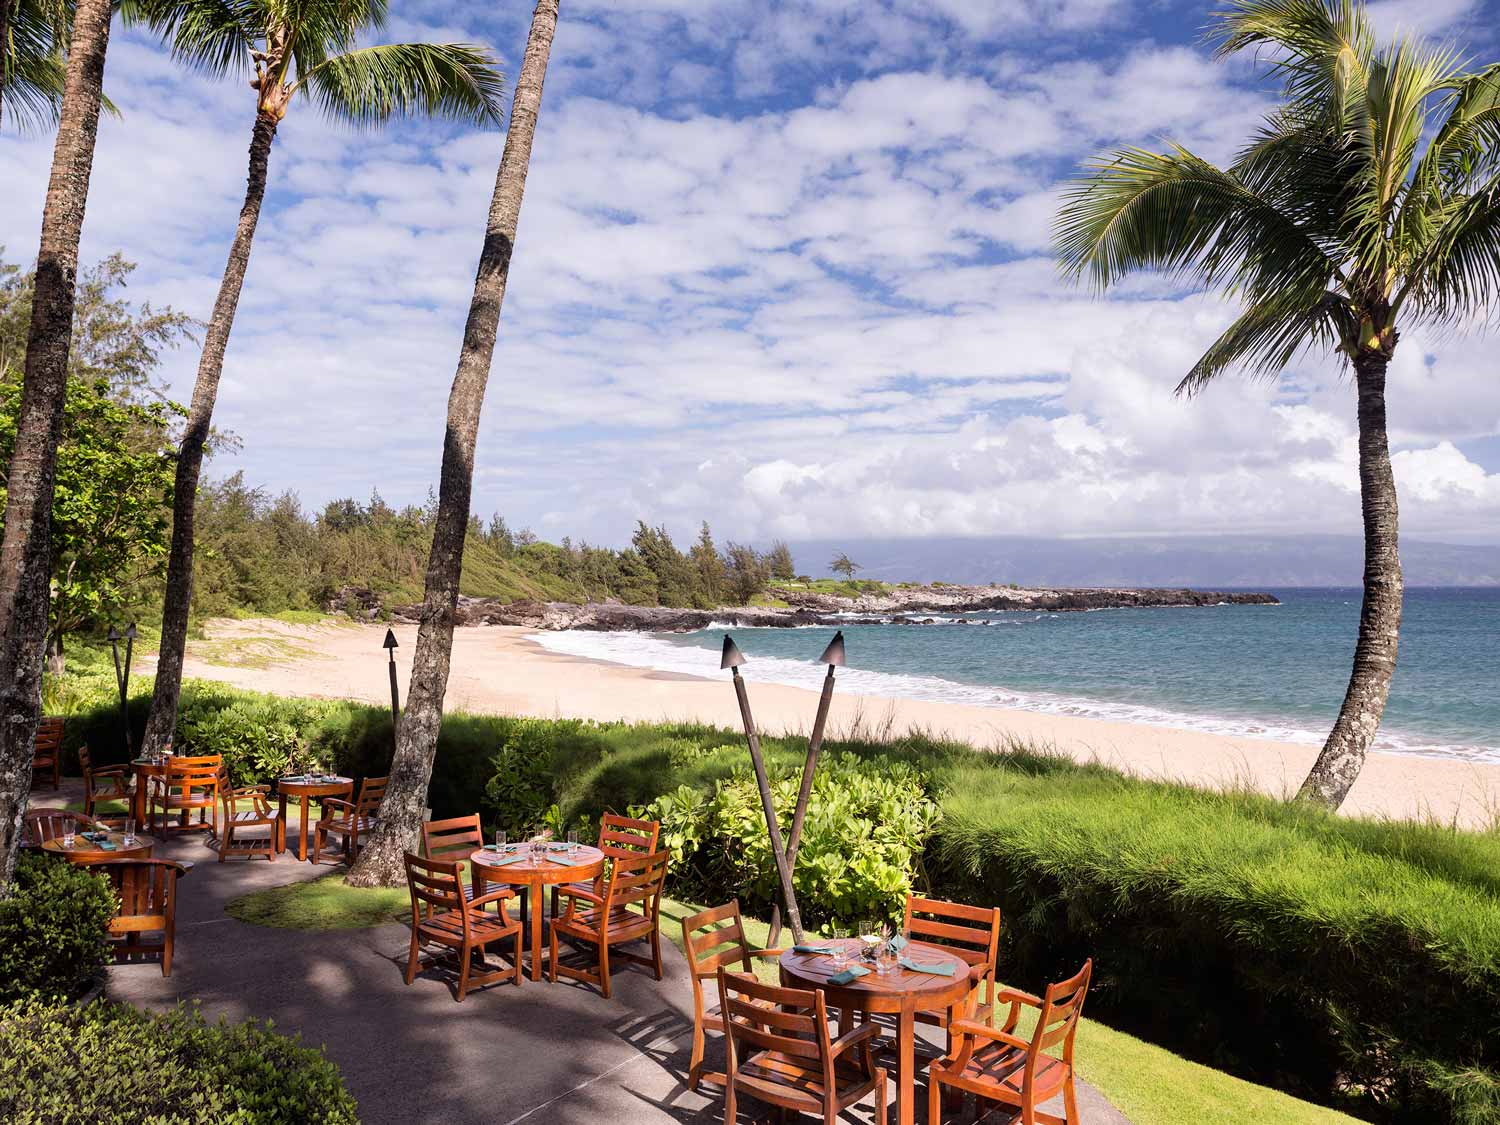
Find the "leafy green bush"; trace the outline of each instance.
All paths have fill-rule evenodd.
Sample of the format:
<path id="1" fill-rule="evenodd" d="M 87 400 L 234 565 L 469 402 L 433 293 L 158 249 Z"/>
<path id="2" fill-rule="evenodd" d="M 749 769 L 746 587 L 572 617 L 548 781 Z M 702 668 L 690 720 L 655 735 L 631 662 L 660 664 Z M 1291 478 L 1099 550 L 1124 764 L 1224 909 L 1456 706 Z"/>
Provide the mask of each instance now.
<path id="1" fill-rule="evenodd" d="M 177 720 L 175 749 L 185 754 L 221 754 L 235 785 L 247 785 L 292 773 L 327 768 L 334 757 L 325 747 L 311 745 L 310 735 L 335 705 L 313 700 L 276 698 L 200 688 L 184 695 Z"/>
<path id="2" fill-rule="evenodd" d="M 62 1121 L 94 1121 L 120 1123 L 215 1121 L 260 1125 L 319 1123 L 323 1125 L 353 1125 L 358 1121 L 355 1101 L 344 1088 L 337 1068 L 318 1051 L 271 1031 L 271 1024 L 207 1025 L 194 1008 L 154 1015 L 127 1005 L 101 1001 L 85 1006 L 50 1007 L 32 1002 L 0 1010 L 0 1119 L 15 1125 Z"/>
<path id="3" fill-rule="evenodd" d="M 0 1004 L 33 997 L 56 1002 L 71 999 L 83 993 L 108 962 L 107 923 L 115 911 L 115 899 L 105 878 L 48 855 L 23 853 L 18 859 L 10 894 L 0 900 Z"/>

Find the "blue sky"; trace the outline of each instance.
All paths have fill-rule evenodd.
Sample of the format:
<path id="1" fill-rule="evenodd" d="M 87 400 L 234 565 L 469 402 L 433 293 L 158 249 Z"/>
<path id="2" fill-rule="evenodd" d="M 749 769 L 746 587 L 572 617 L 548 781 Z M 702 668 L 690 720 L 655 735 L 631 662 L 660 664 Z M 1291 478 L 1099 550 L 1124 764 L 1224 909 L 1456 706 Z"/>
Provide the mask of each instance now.
<path id="1" fill-rule="evenodd" d="M 1358 531 L 1352 392 L 1332 361 L 1313 357 L 1276 386 L 1230 379 L 1192 402 L 1172 398 L 1172 385 L 1233 312 L 1216 299 L 1174 293 L 1144 278 L 1104 300 L 1061 284 L 1046 251 L 1058 186 L 1084 157 L 1120 144 L 1177 140 L 1218 161 L 1229 157 L 1268 103 L 1250 60 L 1216 62 L 1197 37 L 1213 5 L 1190 0 L 781 0 L 564 0 L 480 441 L 474 506 L 545 534 L 619 543 L 640 516 L 687 536 L 706 517 L 721 537 Z M 358 135 L 327 124 L 303 103 L 284 122 L 272 159 L 270 192 L 226 366 L 218 416 L 245 444 L 209 469 L 298 494 L 309 507 L 377 487 L 390 502 L 421 501 L 436 481 L 443 415 L 502 136 L 413 121 Z M 85 259 L 120 249 L 140 264 L 132 294 L 206 316 L 240 202 L 253 101 L 248 88 L 185 74 L 145 38 L 124 33 L 112 45 L 106 81 L 125 118 L 103 124 L 85 235 Z M 1500 541 L 1500 395 L 1490 335 L 1437 340 L 1408 332 L 1391 375 L 1391 413 L 1405 529 L 1424 538 Z M 393 0 L 390 37 L 487 42 L 512 70 L 523 49 L 529 5 Z M 0 137 L 0 240 L 12 261 L 34 253 L 51 138 Z M 1457 40 L 1484 61 L 1500 57 L 1495 3 L 1393 0 L 1373 6 L 1379 25 Z M 175 389 L 186 398 L 197 354 L 189 347 L 168 362 Z"/>

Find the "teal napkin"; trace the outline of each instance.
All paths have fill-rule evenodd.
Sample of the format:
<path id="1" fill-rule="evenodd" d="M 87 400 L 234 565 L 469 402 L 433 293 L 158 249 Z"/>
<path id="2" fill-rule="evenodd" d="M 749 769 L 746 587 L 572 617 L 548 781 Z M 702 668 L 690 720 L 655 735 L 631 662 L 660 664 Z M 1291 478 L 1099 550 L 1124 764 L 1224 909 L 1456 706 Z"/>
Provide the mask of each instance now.
<path id="1" fill-rule="evenodd" d="M 528 855 L 517 854 L 506 858 L 484 863 L 485 867 L 495 867 L 504 866 L 522 861 L 524 859 L 530 859 Z M 492 850 L 488 846 L 485 850 Z"/>
<path id="2" fill-rule="evenodd" d="M 867 975 L 871 970 L 858 965 L 853 965 L 843 971 L 828 978 L 828 983 L 835 984 L 847 984 L 862 976 Z"/>
<path id="3" fill-rule="evenodd" d="M 554 854 L 547 855 L 547 858 L 553 862 L 569 866 L 574 866 L 586 863 L 591 862 L 589 858 L 584 856 L 569 856 L 565 854 Z"/>
<path id="4" fill-rule="evenodd" d="M 793 947 L 795 952 L 809 954 L 832 954 L 834 951 L 834 947 L 825 945 L 797 945 Z"/>
<path id="5" fill-rule="evenodd" d="M 902 935 L 896 935 L 887 942 L 887 947 L 893 952 L 898 953 L 908 945 L 907 939 Z"/>
<path id="6" fill-rule="evenodd" d="M 118 845 L 112 842 L 106 840 L 98 843 L 99 850 L 110 851 L 118 850 Z"/>
<path id="7" fill-rule="evenodd" d="M 923 963 L 915 962 L 908 958 L 901 958 L 898 963 L 903 967 L 913 971 L 948 977 L 955 975 L 956 967 L 952 962 L 934 963 Z"/>

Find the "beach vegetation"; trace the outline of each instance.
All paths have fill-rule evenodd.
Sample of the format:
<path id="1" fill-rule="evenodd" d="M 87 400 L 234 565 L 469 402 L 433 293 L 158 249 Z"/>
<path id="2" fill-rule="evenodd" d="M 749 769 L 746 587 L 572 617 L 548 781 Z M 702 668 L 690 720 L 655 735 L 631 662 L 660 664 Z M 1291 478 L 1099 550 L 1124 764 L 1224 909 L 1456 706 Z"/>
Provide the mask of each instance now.
<path id="1" fill-rule="evenodd" d="M 9 894 L 0 899 L 0 1006 L 25 999 L 61 1003 L 80 997 L 103 972 L 110 956 L 106 926 L 114 913 L 115 901 L 107 880 L 99 874 L 39 853 L 29 853 L 19 856 Z"/>
<path id="2" fill-rule="evenodd" d="M 1057 252 L 1065 273 L 1104 290 L 1136 271 L 1164 272 L 1176 283 L 1219 291 L 1241 311 L 1177 384 L 1178 394 L 1196 394 L 1230 371 L 1273 379 L 1313 355 L 1333 357 L 1353 373 L 1358 425 L 1358 467 L 1365 540 L 1364 601 L 1350 678 L 1342 708 L 1298 796 L 1336 810 L 1359 774 L 1382 718 L 1396 664 L 1403 584 L 1398 545 L 1397 495 L 1387 433 L 1386 375 L 1403 331 L 1419 324 L 1451 332 L 1488 324 L 1500 293 L 1500 66 L 1475 66 L 1455 50 L 1411 35 L 1380 43 L 1361 0 L 1233 0 L 1218 14 L 1212 32 L 1221 57 L 1253 52 L 1281 84 L 1281 101 L 1227 167 L 1221 168 L 1178 144 L 1159 151 L 1127 147 L 1091 162 L 1065 196 L 1055 225 Z"/>
<path id="3" fill-rule="evenodd" d="M 855 562 L 844 552 L 839 552 L 832 559 L 828 565 L 831 572 L 848 580 L 853 580 L 857 572 L 861 568 L 859 564 Z"/>

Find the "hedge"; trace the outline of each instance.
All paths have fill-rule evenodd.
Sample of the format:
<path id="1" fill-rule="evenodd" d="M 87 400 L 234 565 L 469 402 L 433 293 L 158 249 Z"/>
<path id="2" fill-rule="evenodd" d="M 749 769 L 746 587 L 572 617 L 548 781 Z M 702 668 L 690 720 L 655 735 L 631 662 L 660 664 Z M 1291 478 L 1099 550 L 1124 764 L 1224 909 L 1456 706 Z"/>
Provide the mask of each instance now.
<path id="1" fill-rule="evenodd" d="M 1206 1063 L 1381 1122 L 1500 1123 L 1500 834 L 1463 832 L 1435 825 L 1340 818 L 1248 793 L 1219 794 L 1126 778 L 1109 770 L 1016 749 L 994 755 L 917 736 L 898 740 L 830 742 L 826 750 L 849 777 L 820 798 L 828 855 L 844 847 L 867 868 L 852 885 L 798 869 L 829 902 L 803 904 L 811 916 L 861 909 L 862 895 L 894 905 L 912 884 L 943 897 L 1000 906 L 1005 913 L 1003 974 L 1033 990 L 1095 958 L 1091 1014 Z M 480 811 L 489 826 L 592 821 L 603 811 L 655 806 L 694 894 L 765 904 L 774 885 L 767 850 L 743 788 L 747 760 L 739 733 L 691 724 L 626 725 L 455 714 L 444 718 L 429 798 L 434 817 Z M 224 750 L 254 773 L 257 724 L 288 724 L 299 747 L 358 777 L 386 772 L 391 752 L 389 715 L 378 707 L 285 700 L 195 683 L 185 691 L 182 726 L 188 750 Z M 897 763 L 916 780 L 901 802 L 932 801 L 936 812 L 877 855 L 853 839 L 901 816 L 864 810 L 848 832 L 836 821 Z M 785 818 L 805 745 L 799 739 L 763 739 Z M 99 708 L 75 724 L 78 731 L 107 731 L 111 715 Z"/>
<path id="2" fill-rule="evenodd" d="M 128 1005 L 101 1001 L 89 1005 L 55 1007 L 33 1002 L 0 1009 L 0 1120 L 17 1125 L 70 1121 L 115 1123 L 122 1125 L 209 1121 L 255 1125 L 356 1125 L 357 1105 L 345 1089 L 337 1069 L 322 1053 L 272 1031 L 270 1023 L 206 1024 L 195 1009 L 180 1008 L 164 1014 L 145 1013 Z"/>
<path id="3" fill-rule="evenodd" d="M 113 894 L 105 877 L 49 855 L 24 853 L 19 856 L 9 894 L 0 899 L 0 1005 L 24 999 L 66 1001 L 78 996 L 101 974 L 110 957 L 106 927 L 116 908 Z"/>

